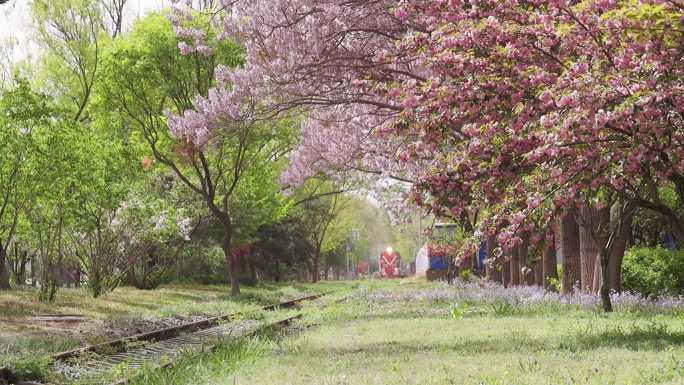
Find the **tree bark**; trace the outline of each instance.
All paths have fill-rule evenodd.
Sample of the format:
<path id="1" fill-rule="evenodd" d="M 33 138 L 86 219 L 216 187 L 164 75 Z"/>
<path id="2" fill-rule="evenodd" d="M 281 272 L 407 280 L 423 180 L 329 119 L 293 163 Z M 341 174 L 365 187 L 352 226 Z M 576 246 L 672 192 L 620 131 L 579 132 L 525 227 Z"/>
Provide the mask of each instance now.
<path id="1" fill-rule="evenodd" d="M 7 261 L 6 250 L 2 242 L 0 242 L 0 290 L 8 290 L 11 288 L 10 283 L 10 277 L 9 270 L 7 266 Z"/>
<path id="2" fill-rule="evenodd" d="M 520 280 L 520 264 L 519 253 L 519 249 L 516 245 L 511 252 L 510 267 L 510 286 L 519 286 L 521 281 Z"/>
<path id="3" fill-rule="evenodd" d="M 611 290 L 617 292 L 621 292 L 621 268 L 623 259 L 629 239 L 631 234 L 633 215 L 629 214 L 623 219 L 624 223 L 610 256 L 609 261 L 609 281 Z"/>
<path id="4" fill-rule="evenodd" d="M 581 285 L 581 290 L 586 293 L 593 292 L 596 262 L 599 255 L 599 249 L 594 240 L 595 235 L 595 228 L 598 224 L 599 220 L 597 210 L 591 207 L 584 207 L 580 209 L 581 217 L 578 221 L 579 225 L 580 251 L 580 255 L 581 275 L 580 279 Z"/>
<path id="5" fill-rule="evenodd" d="M 316 248 L 313 259 L 312 269 L 311 273 L 312 277 L 311 282 L 315 283 L 319 282 L 320 278 L 320 248 Z"/>
<path id="6" fill-rule="evenodd" d="M 519 254 L 519 261 L 521 278 L 521 282 L 528 286 L 533 286 L 535 283 L 535 277 L 530 260 L 529 251 L 530 233 L 526 231 L 521 234 L 522 243 L 518 246 Z M 524 267 L 525 272 L 522 271 Z"/>
<path id="7" fill-rule="evenodd" d="M 559 278 L 558 277 L 556 256 L 555 241 L 545 241 L 543 253 L 542 258 L 542 285 L 544 289 L 548 291 L 553 291 L 555 288 L 551 285 L 551 280 Z"/>
<path id="8" fill-rule="evenodd" d="M 488 234 L 486 241 L 487 256 L 488 262 L 485 266 L 485 270 L 487 279 L 491 281 L 497 282 L 501 282 L 501 273 L 500 269 L 501 263 L 499 260 L 494 261 L 493 257 L 494 251 L 496 247 L 496 235 L 492 234 Z"/>
<path id="9" fill-rule="evenodd" d="M 574 215 L 575 208 L 570 208 L 561 221 L 561 247 L 563 259 L 563 272 L 562 293 L 570 293 L 580 280 L 580 251 L 579 228 Z"/>
<path id="10" fill-rule="evenodd" d="M 602 281 L 600 287 L 600 294 L 602 302 L 603 309 L 605 312 L 609 312 L 613 311 L 610 296 L 610 279 L 609 262 L 610 256 L 606 250 L 603 247 L 600 256 L 600 266 Z"/>
<path id="11" fill-rule="evenodd" d="M 510 286 L 510 279 L 511 277 L 510 268 L 511 264 L 509 256 L 509 260 L 506 260 L 506 257 L 502 257 L 502 260 L 500 261 L 501 265 L 501 275 L 502 279 L 501 281 L 505 288 Z"/>
<path id="12" fill-rule="evenodd" d="M 36 262 L 37 260 L 36 255 L 34 252 L 31 258 L 31 287 L 35 288 L 36 286 Z"/>
<path id="13" fill-rule="evenodd" d="M 598 234 L 597 232 L 595 239 L 599 242 L 596 246 L 600 250 L 596 257 L 594 265 L 594 273 L 592 285 L 592 292 L 599 293 L 603 283 L 603 271 L 607 270 L 610 276 L 610 272 L 607 265 L 604 267 L 601 259 L 604 248 L 609 247 L 608 242 L 609 237 L 608 233 L 617 230 L 610 227 L 611 223 L 610 207 L 606 207 L 601 209 L 597 210 L 597 221 L 595 222 L 594 229 L 602 228 L 605 229 L 603 234 Z M 613 242 L 612 249 L 607 252 L 609 258 L 615 245 Z M 620 234 L 616 234 L 617 237 Z"/>
<path id="14" fill-rule="evenodd" d="M 231 295 L 236 296 L 240 294 L 239 274 L 238 271 L 239 260 L 238 256 L 232 253 L 232 228 L 230 224 L 223 223 L 223 228 L 224 227 L 222 243 L 222 248 L 228 265 L 231 288 Z"/>
<path id="15" fill-rule="evenodd" d="M 538 259 L 534 264 L 533 268 L 534 282 L 535 285 L 541 287 L 543 286 L 543 276 L 542 261 Z"/>

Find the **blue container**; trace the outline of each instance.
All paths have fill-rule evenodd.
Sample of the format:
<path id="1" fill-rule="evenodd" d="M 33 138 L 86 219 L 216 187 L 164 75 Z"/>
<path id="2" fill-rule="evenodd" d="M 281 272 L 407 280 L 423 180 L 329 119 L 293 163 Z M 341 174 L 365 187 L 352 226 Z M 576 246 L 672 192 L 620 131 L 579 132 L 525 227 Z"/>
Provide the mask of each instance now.
<path id="1" fill-rule="evenodd" d="M 429 269 L 434 270 L 447 270 L 448 268 L 448 264 L 447 257 L 445 256 L 431 256 L 430 258 L 429 265 Z"/>
<path id="2" fill-rule="evenodd" d="M 485 260 L 488 256 L 487 257 L 487 252 L 486 243 L 482 242 L 478 251 L 478 270 L 484 270 L 485 264 Z"/>

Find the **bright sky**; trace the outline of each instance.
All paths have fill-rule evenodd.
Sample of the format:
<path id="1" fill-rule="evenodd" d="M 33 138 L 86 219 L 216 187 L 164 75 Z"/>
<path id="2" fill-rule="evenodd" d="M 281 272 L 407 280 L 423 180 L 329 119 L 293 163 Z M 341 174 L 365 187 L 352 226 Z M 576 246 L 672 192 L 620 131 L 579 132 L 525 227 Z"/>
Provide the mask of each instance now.
<path id="1" fill-rule="evenodd" d="M 10 40 L 16 40 L 18 43 L 14 50 L 12 60 L 15 61 L 23 59 L 32 54 L 35 55 L 38 48 L 31 41 L 32 30 L 29 10 L 30 6 L 31 0 L 12 0 L 0 6 L 0 43 L 4 45 Z M 126 18 L 128 24 L 132 23 L 136 18 L 147 14 L 148 12 L 170 6 L 172 0 L 128 0 Z"/>

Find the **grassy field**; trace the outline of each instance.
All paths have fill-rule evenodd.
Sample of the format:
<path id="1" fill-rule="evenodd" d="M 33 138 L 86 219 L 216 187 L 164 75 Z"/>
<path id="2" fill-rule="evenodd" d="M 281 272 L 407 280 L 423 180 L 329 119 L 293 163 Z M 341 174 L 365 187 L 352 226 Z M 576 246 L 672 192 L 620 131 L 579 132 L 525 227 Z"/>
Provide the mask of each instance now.
<path id="1" fill-rule="evenodd" d="M 0 366 L 27 363 L 32 366 L 34 360 L 50 353 L 67 350 L 85 344 L 101 342 L 107 339 L 157 329 L 199 317 L 230 313 L 238 311 L 245 312 L 255 311 L 259 306 L 275 303 L 318 291 L 322 288 L 332 289 L 334 284 L 327 286 L 315 286 L 304 284 L 274 284 L 270 283 L 249 287 L 243 287 L 241 296 L 235 298 L 230 296 L 230 288 L 225 286 L 175 285 L 162 287 L 156 290 L 145 291 L 127 287 L 120 288 L 100 298 L 92 299 L 84 289 L 64 289 L 59 292 L 55 303 L 45 304 L 38 301 L 36 291 L 29 289 L 0 292 Z M 64 315 L 78 316 L 64 319 Z"/>
<path id="2" fill-rule="evenodd" d="M 394 281 L 362 283 L 344 302 L 332 303 L 323 310 L 310 310 L 306 321 L 310 327 L 295 335 L 283 338 L 269 336 L 222 346 L 218 351 L 187 359 L 172 370 L 150 373 L 138 380 L 137 384 L 214 384 L 219 385 L 356 384 L 519 384 L 524 385 L 555 384 L 684 384 L 684 315 L 678 311 L 662 313 L 618 312 L 608 315 L 591 310 L 556 306 L 516 307 L 486 302 L 456 303 L 430 296 L 402 297 L 401 293 L 431 292 L 437 286 L 423 283 Z"/>

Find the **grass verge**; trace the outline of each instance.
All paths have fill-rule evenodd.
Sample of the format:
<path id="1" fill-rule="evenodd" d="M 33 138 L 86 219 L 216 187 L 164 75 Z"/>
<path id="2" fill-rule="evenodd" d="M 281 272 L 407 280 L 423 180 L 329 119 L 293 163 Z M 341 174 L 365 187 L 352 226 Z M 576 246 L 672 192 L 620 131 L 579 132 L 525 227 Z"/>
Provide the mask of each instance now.
<path id="1" fill-rule="evenodd" d="M 514 385 L 579 384 L 588 385 L 621 384 L 631 385 L 654 384 L 672 385 L 684 383 L 684 315 L 676 312 L 616 312 L 608 315 L 571 306 L 538 305 L 521 308 L 517 305 L 504 306 L 485 301 L 458 303 L 442 299 L 434 301 L 428 296 L 403 296 L 402 292 L 431 291 L 444 286 L 414 282 L 395 281 L 363 284 L 343 302 L 333 303 L 322 311 L 310 310 L 306 322 L 318 326 L 274 344 L 262 343 L 250 348 L 247 354 L 230 356 L 209 354 L 201 362 L 188 365 L 182 370 L 191 375 L 177 376 L 174 368 L 163 375 L 173 378 L 168 384 L 258 385 L 361 384 L 415 384 Z"/>

